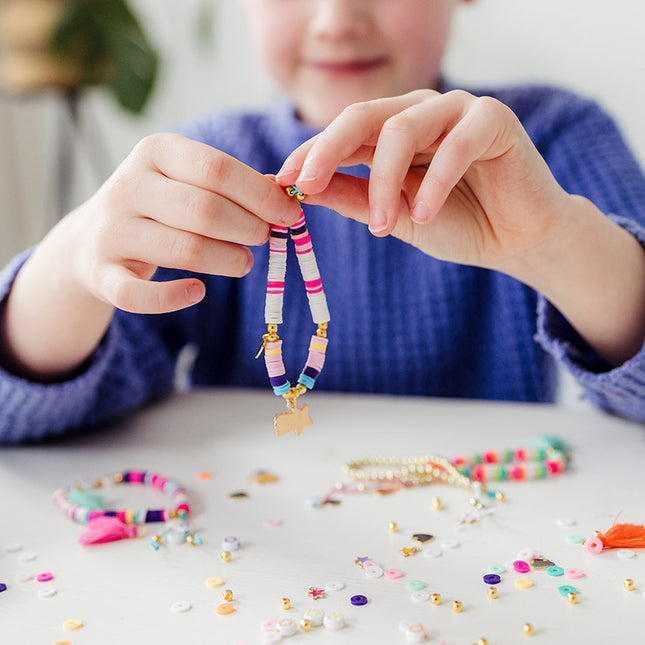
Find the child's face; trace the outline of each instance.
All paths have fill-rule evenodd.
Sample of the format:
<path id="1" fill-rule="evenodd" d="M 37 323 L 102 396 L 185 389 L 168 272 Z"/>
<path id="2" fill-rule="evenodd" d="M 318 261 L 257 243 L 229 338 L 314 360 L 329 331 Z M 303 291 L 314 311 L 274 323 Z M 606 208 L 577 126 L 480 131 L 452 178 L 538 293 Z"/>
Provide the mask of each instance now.
<path id="1" fill-rule="evenodd" d="M 293 100 L 303 121 L 313 126 L 324 127 L 349 104 L 387 96 L 399 95 L 415 89 L 435 87 L 439 79 L 441 61 L 447 42 L 454 7 L 463 0 L 241 0 L 249 19 L 256 47 L 268 71 Z"/>

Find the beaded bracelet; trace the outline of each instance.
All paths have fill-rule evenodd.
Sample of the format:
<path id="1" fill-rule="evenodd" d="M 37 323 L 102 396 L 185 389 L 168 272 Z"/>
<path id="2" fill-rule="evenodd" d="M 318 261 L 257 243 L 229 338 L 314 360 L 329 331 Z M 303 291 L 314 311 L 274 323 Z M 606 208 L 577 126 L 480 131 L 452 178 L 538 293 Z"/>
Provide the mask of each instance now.
<path id="1" fill-rule="evenodd" d="M 188 542 L 195 544 L 202 543 L 199 534 L 190 533 L 186 525 L 191 509 L 186 490 L 176 482 L 157 473 L 144 470 L 130 470 L 106 475 L 91 482 L 67 487 L 56 490 L 53 495 L 54 505 L 73 521 L 90 525 L 89 530 L 80 536 L 80 541 L 85 544 L 91 544 L 111 541 L 127 537 L 141 537 L 137 528 L 147 523 L 164 522 L 178 520 Z M 111 485 L 138 484 L 152 487 L 168 495 L 172 503 L 172 507 L 156 509 L 141 509 L 107 510 L 103 508 L 103 498 L 95 492 L 113 486 Z M 153 536 L 152 545 L 157 548 L 161 542 L 160 536 Z"/>
<path id="2" fill-rule="evenodd" d="M 297 398 L 313 387 L 324 365 L 327 342 L 327 326 L 330 318 L 325 295 L 310 237 L 306 225 L 303 209 L 295 225 L 290 228 L 276 225 L 271 225 L 269 245 L 269 261 L 265 308 L 265 320 L 268 332 L 262 336 L 263 341 L 256 358 L 264 351 L 267 373 L 275 394 L 284 398 L 289 412 L 274 415 L 274 428 L 278 437 L 292 431 L 299 436 L 305 426 L 313 425 L 306 405 L 299 409 L 296 405 Z M 297 385 L 293 387 L 287 378 L 282 356 L 282 342 L 277 334 L 278 324 L 283 322 L 282 311 L 287 258 L 287 243 L 289 234 L 294 243 L 296 254 L 305 286 L 312 318 L 317 325 L 317 332 L 311 337 L 307 361 L 298 379 Z M 294 186 L 285 188 L 286 193 L 301 202 L 306 196 Z"/>

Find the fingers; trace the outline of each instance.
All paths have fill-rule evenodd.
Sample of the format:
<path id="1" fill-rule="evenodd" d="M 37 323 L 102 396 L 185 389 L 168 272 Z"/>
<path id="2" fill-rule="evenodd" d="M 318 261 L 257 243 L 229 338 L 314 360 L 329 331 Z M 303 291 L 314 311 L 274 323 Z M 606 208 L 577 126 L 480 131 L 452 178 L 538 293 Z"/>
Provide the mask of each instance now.
<path id="1" fill-rule="evenodd" d="M 133 207 L 140 216 L 154 220 L 171 228 L 214 239 L 246 245 L 263 245 L 269 238 L 269 224 L 236 203 L 216 193 L 176 181 L 155 173 L 151 173 L 151 177 L 144 194 L 136 195 Z"/>
<path id="2" fill-rule="evenodd" d="M 280 185 L 296 184 L 298 188 L 307 194 L 313 194 L 324 190 L 332 176 L 338 167 L 354 165 L 370 161 L 384 122 L 390 117 L 436 93 L 430 90 L 423 90 L 396 97 L 390 97 L 367 102 L 354 104 L 345 109 L 324 131 L 298 148 L 290 155 L 277 176 L 277 180 Z"/>
<path id="3" fill-rule="evenodd" d="M 201 281 L 191 278 L 162 282 L 147 281 L 138 277 L 124 266 L 116 265 L 111 265 L 103 274 L 101 289 L 104 299 L 117 308 L 127 312 L 143 314 L 160 314 L 179 310 L 197 303 L 205 296 L 205 286 Z"/>
<path id="4" fill-rule="evenodd" d="M 131 163 L 143 163 L 149 168 L 179 183 L 187 184 L 217 194 L 268 222 L 288 226 L 294 224 L 299 215 L 298 205 L 288 198 L 276 183 L 238 160 L 212 147 L 176 134 L 161 134 L 147 137 L 138 144 L 131 154 Z"/>

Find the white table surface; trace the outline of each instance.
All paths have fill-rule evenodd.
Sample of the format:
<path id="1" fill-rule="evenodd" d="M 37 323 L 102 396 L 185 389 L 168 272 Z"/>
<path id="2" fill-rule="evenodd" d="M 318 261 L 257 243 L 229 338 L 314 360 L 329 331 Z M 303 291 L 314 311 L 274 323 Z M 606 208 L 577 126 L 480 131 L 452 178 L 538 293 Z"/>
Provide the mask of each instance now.
<path id="1" fill-rule="evenodd" d="M 348 624 L 337 633 L 318 627 L 291 637 L 295 643 L 392 644 L 409 642 L 399 628 L 401 621 L 420 622 L 427 628 L 430 643 L 472 644 L 485 637 L 490 645 L 526 643 L 642 642 L 645 632 L 645 551 L 625 560 L 613 549 L 594 556 L 564 540 L 572 532 L 589 537 L 595 529 L 606 531 L 620 512 L 619 522 L 645 522 L 645 427 L 591 411 L 561 409 L 550 406 L 314 394 L 306 397 L 315 424 L 300 435 L 274 436 L 272 414 L 282 411 L 281 402 L 269 392 L 201 391 L 172 397 L 100 431 L 45 445 L 0 450 L 0 580 L 9 586 L 0 596 L 0 642 L 4 645 L 52 645 L 63 640 L 75 645 L 126 643 L 249 645 L 262 643 L 261 622 L 286 617 L 299 621 L 308 607 L 341 613 Z M 497 484 L 507 497 L 492 514 L 467 528 L 456 523 L 468 506 L 468 492 L 441 485 L 402 490 L 388 496 L 342 495 L 339 507 L 309 508 L 308 499 L 327 493 L 340 478 L 345 461 L 375 455 L 408 456 L 436 453 L 449 456 L 522 445 L 530 439 L 548 433 L 569 443 L 573 460 L 567 474 L 547 480 Z M 82 547 L 77 540 L 84 527 L 65 518 L 50 502 L 53 490 L 77 481 L 131 468 L 154 470 L 182 483 L 193 501 L 193 527 L 203 535 L 203 546 L 165 545 L 156 552 L 145 539 Z M 502 575 L 498 600 L 488 599 L 482 576 L 492 564 L 508 565 L 526 548 L 534 549 L 564 568 L 580 568 L 586 576 L 573 582 L 531 571 L 532 589 L 516 589 L 512 569 Z M 454 538 L 461 545 L 435 558 L 398 554 L 416 532 L 436 535 L 433 546 Z M 124 485 L 109 502 L 112 507 L 165 506 L 162 493 Z M 367 555 L 387 569 L 398 568 L 405 573 L 401 579 L 368 579 L 354 560 Z M 414 604 L 405 585 L 409 580 L 422 580 L 429 592 L 442 594 L 442 605 Z M 18 581 L 17 575 L 53 572 L 56 596 L 41 599 L 37 593 L 46 583 Z M 223 617 L 214 612 L 226 587 L 234 592 L 235 613 Z M 323 587 L 332 580 L 346 584 L 319 601 L 306 596 L 309 586 Z M 235 535 L 242 544 L 229 563 L 221 561 L 222 539 Z M 556 591 L 560 584 L 573 584 L 579 591 L 579 604 L 572 605 Z M 278 482 L 262 485 L 248 480 L 258 469 L 276 473 Z M 170 611 L 176 601 L 189 601 L 193 609 L 180 615 Z M 84 626 L 70 633 L 61 627 L 69 619 L 80 619 Z M 366 595 L 370 603 L 355 608 L 348 599 L 354 594 Z M 205 580 L 221 576 L 224 587 L 208 588 Z M 522 631 L 525 622 L 533 623 L 536 635 L 527 638 Z M 454 599 L 462 600 L 464 611 L 457 615 L 450 607 Z M 444 510 L 432 510 L 432 496 L 442 499 Z M 624 578 L 635 580 L 635 591 L 623 590 Z M 293 609 L 282 611 L 281 598 L 290 597 Z M 247 491 L 245 500 L 231 500 L 231 492 Z M 199 471 L 213 471 L 211 480 L 199 480 Z M 281 526 L 266 527 L 267 519 L 281 519 Z M 559 526 L 560 519 L 575 520 L 575 526 Z M 389 522 L 397 522 L 399 532 L 390 532 Z M 24 562 L 25 552 L 37 556 Z"/>

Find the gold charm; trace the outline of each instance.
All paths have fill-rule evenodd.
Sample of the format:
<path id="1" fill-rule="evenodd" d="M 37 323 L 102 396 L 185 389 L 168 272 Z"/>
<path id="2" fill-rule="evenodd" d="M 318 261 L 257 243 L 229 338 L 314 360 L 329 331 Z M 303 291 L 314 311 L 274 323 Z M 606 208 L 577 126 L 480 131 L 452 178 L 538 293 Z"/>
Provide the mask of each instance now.
<path id="1" fill-rule="evenodd" d="M 274 426 L 275 432 L 279 437 L 292 431 L 299 437 L 305 427 L 314 425 L 309 415 L 308 409 L 308 405 L 304 404 L 301 409 L 295 406 L 289 408 L 288 412 L 281 413 L 274 415 Z"/>

